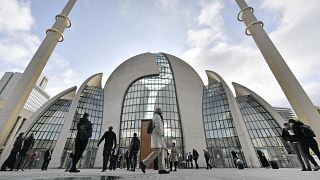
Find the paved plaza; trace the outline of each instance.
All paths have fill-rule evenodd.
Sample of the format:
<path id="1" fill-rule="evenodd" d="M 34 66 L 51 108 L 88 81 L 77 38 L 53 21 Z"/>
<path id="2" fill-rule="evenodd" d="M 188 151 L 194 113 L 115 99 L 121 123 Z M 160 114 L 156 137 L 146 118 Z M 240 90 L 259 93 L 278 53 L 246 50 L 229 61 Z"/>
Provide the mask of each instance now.
<path id="1" fill-rule="evenodd" d="M 129 172 L 122 169 L 114 171 L 108 171 L 104 173 L 100 172 L 100 169 L 82 169 L 80 173 L 71 173 L 65 172 L 61 169 L 49 169 L 48 171 L 34 170 L 28 170 L 16 172 L 0 172 L 0 179 L 4 179 L 8 180 L 13 179 L 29 180 L 33 179 L 60 180 L 107 180 L 118 179 L 123 180 L 130 179 L 138 179 L 167 180 L 171 179 L 176 180 L 176 179 L 191 180 L 250 180 L 320 180 L 320 171 L 316 172 L 302 172 L 298 169 L 280 169 L 276 170 L 272 169 L 247 169 L 243 170 L 233 169 L 218 169 L 208 170 L 204 169 L 194 170 L 188 170 L 184 169 L 177 172 L 171 173 L 167 175 L 161 175 L 157 174 L 157 171 L 149 170 L 144 174 L 139 170 L 135 172 Z"/>

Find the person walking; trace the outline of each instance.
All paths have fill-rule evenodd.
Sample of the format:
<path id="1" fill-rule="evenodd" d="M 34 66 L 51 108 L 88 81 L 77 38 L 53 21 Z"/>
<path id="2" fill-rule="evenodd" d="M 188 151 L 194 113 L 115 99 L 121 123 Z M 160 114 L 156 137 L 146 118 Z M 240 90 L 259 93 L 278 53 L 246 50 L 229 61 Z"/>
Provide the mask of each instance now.
<path id="1" fill-rule="evenodd" d="M 265 158 L 265 154 L 260 150 L 257 150 L 257 153 L 259 157 L 260 161 L 262 165 L 262 167 L 269 168 L 270 166 L 270 165 L 266 157 Z"/>
<path id="2" fill-rule="evenodd" d="M 101 172 L 105 172 L 107 168 L 108 163 L 111 153 L 111 151 L 115 148 L 116 148 L 117 141 L 116 139 L 116 135 L 113 131 L 113 127 L 111 125 L 108 130 L 109 131 L 106 131 L 99 141 L 97 146 L 98 148 L 100 144 L 104 139 L 105 141 L 103 153 L 103 167 Z"/>
<path id="3" fill-rule="evenodd" d="M 111 151 L 110 160 L 109 170 L 115 170 L 116 168 L 116 166 L 119 155 L 120 151 L 119 153 L 119 148 L 117 144 L 116 148 L 115 148 Z"/>
<path id="4" fill-rule="evenodd" d="M 16 165 L 17 172 L 20 168 L 23 172 L 24 171 L 23 167 L 26 159 L 27 157 L 27 153 L 33 146 L 35 141 L 34 136 L 34 134 L 32 133 L 23 141 L 23 145 L 22 148 L 18 154 L 17 159 L 17 167 Z"/>
<path id="5" fill-rule="evenodd" d="M 293 131 L 292 128 L 289 123 L 284 123 L 284 127 L 282 131 L 282 137 L 289 145 L 294 152 L 301 165 L 302 169 L 302 171 L 312 171 L 310 163 L 307 157 L 303 151 L 301 145 Z M 307 169 L 305 165 L 305 163 L 307 165 Z"/>
<path id="6" fill-rule="evenodd" d="M 69 171 L 70 167 L 71 168 L 74 155 L 72 152 L 71 152 L 68 157 L 67 164 L 66 163 L 66 168 L 65 172 Z"/>
<path id="7" fill-rule="evenodd" d="M 193 153 L 192 153 L 194 161 L 195 161 L 196 169 L 199 169 L 198 163 L 197 163 L 199 156 L 199 154 L 196 149 L 193 148 Z"/>
<path id="8" fill-rule="evenodd" d="M 188 155 L 188 160 L 190 164 L 189 168 L 192 169 L 193 169 L 193 156 L 190 151 Z"/>
<path id="9" fill-rule="evenodd" d="M 320 153 L 319 149 L 318 144 L 315 139 L 314 140 L 315 135 L 313 131 L 310 126 L 308 126 L 299 121 L 296 121 L 292 119 L 291 119 L 287 122 L 289 122 L 291 127 L 292 127 L 293 131 L 296 136 L 296 137 L 301 144 L 302 150 L 305 154 L 307 157 L 315 167 L 314 166 L 314 171 L 318 171 L 320 168 L 320 167 L 310 153 L 309 149 L 310 149 L 316 154 L 320 161 Z"/>
<path id="10" fill-rule="evenodd" d="M 203 149 L 205 159 L 207 167 L 205 168 L 208 169 L 212 169 L 212 167 L 210 163 L 210 156 L 209 152 L 205 149 Z"/>
<path id="11" fill-rule="evenodd" d="M 130 163 L 130 157 L 129 159 L 130 155 L 130 151 L 131 150 L 127 149 L 126 148 L 124 156 L 125 158 L 126 166 L 126 170 L 129 171 L 130 169 L 131 164 Z"/>
<path id="12" fill-rule="evenodd" d="M 27 168 L 30 170 L 34 162 L 36 161 L 37 157 L 37 151 L 30 151 L 30 153 L 29 153 L 27 158 L 28 162 Z"/>
<path id="13" fill-rule="evenodd" d="M 1 167 L 0 171 L 6 171 L 8 167 L 10 171 L 12 171 L 14 167 L 16 161 L 16 157 L 19 152 L 21 149 L 24 137 L 23 138 L 24 134 L 23 132 L 21 133 L 20 133 L 18 137 L 17 137 L 15 141 L 12 149 L 8 157 L 4 162 Z"/>
<path id="14" fill-rule="evenodd" d="M 146 167 L 150 165 L 153 161 L 155 159 L 158 157 L 158 173 L 161 174 L 167 174 L 171 172 L 165 170 L 164 159 L 164 153 L 166 153 L 165 149 L 167 148 L 165 141 L 164 134 L 164 124 L 162 114 L 162 112 L 160 108 L 156 108 L 154 112 L 153 118 L 151 122 L 152 122 L 152 129 L 153 127 L 151 134 L 151 145 L 152 153 L 144 160 L 140 161 L 140 167 L 143 173 L 145 173 L 145 171 Z"/>
<path id="15" fill-rule="evenodd" d="M 171 172 L 174 164 L 174 170 L 172 171 L 177 171 L 178 161 L 178 151 L 175 143 L 172 143 L 171 153 L 169 157 L 170 165 L 170 170 Z"/>
<path id="16" fill-rule="evenodd" d="M 134 172 L 137 164 L 137 155 L 140 149 L 140 141 L 138 137 L 137 138 L 137 133 L 134 133 L 133 136 L 132 141 L 131 139 L 130 152 L 129 158 L 131 169 L 129 170 Z"/>
<path id="17" fill-rule="evenodd" d="M 84 113 L 82 119 L 81 117 L 79 121 L 77 124 L 77 129 L 78 131 L 75 140 L 75 149 L 71 170 L 70 168 L 69 172 L 74 172 L 76 173 L 81 171 L 76 168 L 77 164 L 81 158 L 84 151 L 86 147 L 88 142 L 92 135 L 92 128 L 93 124 L 88 120 L 89 115 L 88 113 Z"/>
<path id="18" fill-rule="evenodd" d="M 237 167 L 238 154 L 237 153 L 235 150 L 232 150 L 231 153 L 235 167 Z"/>
<path id="19" fill-rule="evenodd" d="M 47 170 L 48 165 L 51 159 L 53 150 L 52 149 L 50 146 L 49 149 L 45 151 L 44 157 L 44 161 L 42 167 L 42 171 L 45 170 Z"/>

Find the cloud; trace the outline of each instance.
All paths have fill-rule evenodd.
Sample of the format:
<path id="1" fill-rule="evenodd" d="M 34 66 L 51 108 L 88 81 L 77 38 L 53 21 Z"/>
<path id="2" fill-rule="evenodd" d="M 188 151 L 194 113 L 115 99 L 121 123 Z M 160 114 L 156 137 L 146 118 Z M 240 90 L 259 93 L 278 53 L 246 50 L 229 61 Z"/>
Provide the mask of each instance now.
<path id="1" fill-rule="evenodd" d="M 246 37 L 237 44 L 229 40 L 233 38 L 231 34 L 226 34 L 226 28 L 235 28 L 225 25 L 226 18 L 222 16 L 222 11 L 227 10 L 223 1 L 204 1 L 196 22 L 188 31 L 188 43 L 190 47 L 183 55 L 183 58 L 195 68 L 206 82 L 207 78 L 204 71 L 207 69 L 212 70 L 217 72 L 225 79 L 232 90 L 231 82 L 234 81 L 244 85 L 256 92 L 273 105 L 280 106 L 290 106 L 287 100 L 258 49 L 253 43 L 252 37 Z M 320 23 L 317 19 L 320 13 L 316 8 L 320 6 L 320 2 L 316 0 L 308 1 L 297 1 L 293 2 L 288 0 L 279 1 L 267 0 L 261 1 L 260 8 L 270 15 L 280 20 L 274 31 L 270 33 L 270 36 L 297 77 L 301 82 L 307 92 L 315 104 L 320 104 L 320 93 L 315 93 L 319 88 L 320 73 L 318 70 L 320 67 L 320 51 L 319 37 L 317 31 L 320 27 Z M 305 7 L 300 11 L 296 11 L 301 7 Z M 239 23 L 239 28 L 244 25 Z"/>
<path id="2" fill-rule="evenodd" d="M 1 10 L 0 11 L 0 32 L 3 33 L 10 33 L 18 31 L 29 31 L 34 23 L 34 20 L 31 14 L 30 5 L 28 1 L 24 1 L 10 0 L 11 1 L 2 0 L 0 3 Z"/>
<path id="3" fill-rule="evenodd" d="M 161 6 L 161 7 L 165 9 L 169 9 L 173 8 L 177 6 L 179 2 L 179 0 L 156 0 L 156 2 L 155 0 L 156 4 Z"/>

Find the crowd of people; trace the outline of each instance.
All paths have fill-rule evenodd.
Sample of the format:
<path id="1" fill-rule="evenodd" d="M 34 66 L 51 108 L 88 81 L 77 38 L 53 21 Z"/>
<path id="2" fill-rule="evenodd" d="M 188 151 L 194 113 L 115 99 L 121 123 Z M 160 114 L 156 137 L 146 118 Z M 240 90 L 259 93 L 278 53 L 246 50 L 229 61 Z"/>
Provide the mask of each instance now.
<path id="1" fill-rule="evenodd" d="M 188 169 L 193 169 L 195 164 L 195 169 L 199 169 L 198 161 L 199 157 L 198 151 L 193 147 L 192 152 L 186 153 L 184 163 L 179 163 L 180 153 L 174 141 L 168 149 L 164 134 L 164 123 L 161 109 L 156 107 L 153 118 L 148 125 L 147 133 L 151 135 L 151 153 L 145 159 L 141 159 L 139 165 L 142 172 L 145 173 L 148 166 L 153 163 L 159 174 L 167 174 L 171 171 L 176 172 L 179 166 Z M 320 160 L 320 154 L 317 142 L 314 138 L 315 134 L 310 126 L 303 124 L 302 122 L 291 119 L 285 124 L 282 133 L 282 137 L 290 146 L 300 163 L 302 171 L 312 171 L 310 161 L 314 166 L 314 171 L 320 170 L 320 167 L 310 153 L 310 148 Z M 100 139 L 97 145 L 97 149 L 104 140 L 103 155 L 103 164 L 101 172 L 106 172 L 106 170 L 114 170 L 125 166 L 126 170 L 134 172 L 136 170 L 138 159 L 138 153 L 140 149 L 140 140 L 135 132 L 128 147 L 124 149 L 120 149 L 117 143 L 117 138 L 111 125 Z M 40 153 L 32 148 L 35 142 L 34 134 L 32 133 L 28 136 L 24 138 L 24 133 L 20 133 L 16 139 L 12 149 L 8 157 L 1 167 L 0 171 L 12 171 L 15 169 L 24 171 L 24 167 L 30 169 L 35 166 L 39 160 Z M 66 172 L 81 172 L 77 168 L 77 164 L 81 158 L 92 135 L 93 124 L 89 120 L 89 114 L 85 112 L 77 124 L 77 134 L 75 139 L 74 152 L 69 153 L 66 162 Z M 43 153 L 43 159 L 42 170 L 47 170 L 50 161 L 54 150 L 50 147 Z M 235 167 L 243 169 L 245 164 L 236 151 L 232 150 L 231 154 Z M 263 167 L 269 168 L 271 160 L 267 160 L 265 155 L 261 150 L 257 149 L 257 154 Z M 211 156 L 207 150 L 203 148 L 203 154 L 206 164 L 206 169 L 213 169 L 210 162 Z"/>

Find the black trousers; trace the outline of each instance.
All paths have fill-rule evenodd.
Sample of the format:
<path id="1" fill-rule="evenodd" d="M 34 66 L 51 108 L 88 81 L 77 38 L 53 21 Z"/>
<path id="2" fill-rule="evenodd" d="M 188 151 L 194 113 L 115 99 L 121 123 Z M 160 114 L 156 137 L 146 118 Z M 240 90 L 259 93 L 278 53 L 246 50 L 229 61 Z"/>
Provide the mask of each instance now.
<path id="1" fill-rule="evenodd" d="M 89 140 L 82 140 L 76 139 L 75 142 L 75 150 L 74 157 L 72 163 L 72 168 L 70 169 L 76 169 L 76 166 L 78 162 L 81 158 L 84 151 L 87 145 L 88 141 Z"/>
<path id="2" fill-rule="evenodd" d="M 174 171 L 178 170 L 177 169 L 178 161 L 173 161 L 175 162 L 170 161 L 170 170 L 171 172 L 174 164 Z"/>
<path id="3" fill-rule="evenodd" d="M 303 152 L 304 152 L 307 157 L 311 162 L 314 166 L 318 166 L 317 162 L 315 160 L 310 153 L 309 149 L 310 147 L 312 151 L 316 154 L 320 161 L 320 154 L 318 144 L 314 138 L 309 138 L 301 140 L 301 144 Z"/>
<path id="4" fill-rule="evenodd" d="M 137 153 L 139 152 L 134 151 L 130 151 L 129 159 L 130 163 L 131 169 L 134 169 L 134 171 L 137 165 Z"/>
<path id="5" fill-rule="evenodd" d="M 111 154 L 112 148 L 113 147 L 104 147 L 103 154 L 103 170 L 106 170 L 108 166 L 108 162 Z"/>
<path id="6" fill-rule="evenodd" d="M 130 159 L 129 158 L 125 158 L 126 160 L 126 169 L 129 170 L 130 168 Z"/>
<path id="7" fill-rule="evenodd" d="M 42 166 L 42 170 L 47 170 L 48 165 L 50 161 L 50 159 L 44 159 L 43 165 Z"/>
<path id="8" fill-rule="evenodd" d="M 205 158 L 207 167 L 208 170 L 209 168 L 212 169 L 212 167 L 209 161 L 210 159 L 209 158 Z"/>
<path id="9" fill-rule="evenodd" d="M 11 152 L 7 159 L 5 161 L 2 165 L 1 167 L 1 171 L 5 171 L 7 167 L 11 169 L 13 169 L 16 161 L 16 156 L 18 152 Z"/>
<path id="10" fill-rule="evenodd" d="M 199 169 L 198 162 L 197 164 L 198 158 L 199 157 L 194 157 L 194 158 L 196 169 Z"/>

